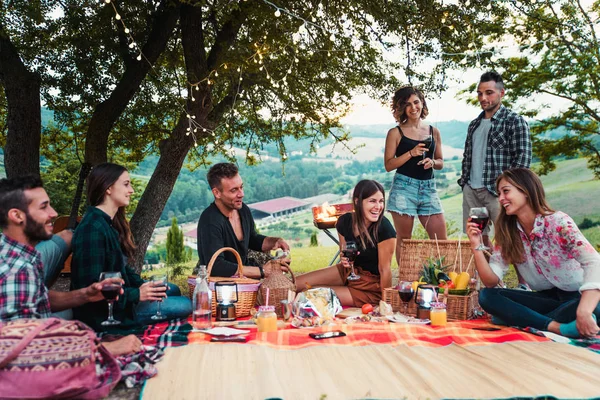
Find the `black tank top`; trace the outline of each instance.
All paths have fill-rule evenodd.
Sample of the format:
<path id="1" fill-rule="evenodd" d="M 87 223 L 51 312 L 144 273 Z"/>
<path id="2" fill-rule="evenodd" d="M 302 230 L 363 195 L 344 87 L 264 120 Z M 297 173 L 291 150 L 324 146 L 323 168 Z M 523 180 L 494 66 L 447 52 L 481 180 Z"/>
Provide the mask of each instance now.
<path id="1" fill-rule="evenodd" d="M 396 170 L 398 173 L 408 177 L 420 180 L 428 180 L 433 179 L 433 168 L 424 169 L 423 165 L 417 165 L 424 157 L 414 156 Z M 408 152 L 420 143 L 424 143 L 424 141 L 413 140 L 405 136 L 398 125 L 399 132 L 400 130 L 401 139 L 396 150 L 396 158 Z M 432 136 L 432 142 L 429 150 L 426 155 L 427 157 L 432 158 L 433 153 L 435 155 L 436 145 L 433 133 L 433 128 L 430 124 L 430 132 Z"/>

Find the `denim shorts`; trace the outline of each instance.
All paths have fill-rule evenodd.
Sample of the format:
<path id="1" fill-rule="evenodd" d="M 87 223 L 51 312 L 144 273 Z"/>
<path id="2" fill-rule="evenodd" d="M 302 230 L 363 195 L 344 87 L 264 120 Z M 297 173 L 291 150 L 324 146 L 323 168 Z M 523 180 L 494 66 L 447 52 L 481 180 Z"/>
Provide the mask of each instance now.
<path id="1" fill-rule="evenodd" d="M 425 216 L 443 213 L 440 200 L 437 191 L 434 179 L 426 180 L 420 180 L 412 178 L 396 173 L 394 177 L 389 195 L 387 210 L 396 213 L 403 215 L 416 216 Z"/>

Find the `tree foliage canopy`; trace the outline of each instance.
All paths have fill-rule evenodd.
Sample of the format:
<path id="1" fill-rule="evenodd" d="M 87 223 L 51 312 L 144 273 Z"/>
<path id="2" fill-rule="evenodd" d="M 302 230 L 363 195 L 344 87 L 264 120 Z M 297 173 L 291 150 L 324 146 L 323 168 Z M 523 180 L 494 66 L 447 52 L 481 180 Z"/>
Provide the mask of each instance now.
<path id="1" fill-rule="evenodd" d="M 598 40 L 600 33 L 600 1 L 568 0 L 540 0 L 532 1 L 500 0 L 495 6 L 505 8 L 511 17 L 498 22 L 499 30 L 488 35 L 488 42 L 503 43 L 517 43 L 516 55 L 501 54 L 491 51 L 480 54 L 481 62 L 500 70 L 506 82 L 508 101 L 525 115 L 534 119 L 531 127 L 534 155 L 542 161 L 538 172 L 544 174 L 554 169 L 553 159 L 558 155 L 571 156 L 580 154 L 588 158 L 588 167 L 593 170 L 596 177 L 600 178 L 600 44 Z M 559 138 L 550 138 L 546 132 L 563 127 L 570 133 Z"/>
<path id="2" fill-rule="evenodd" d="M 252 164 L 259 160 L 257 155 L 265 143 L 276 143 L 283 161 L 287 158 L 283 137 L 310 138 L 313 144 L 332 135 L 354 94 L 364 92 L 385 99 L 400 82 L 408 80 L 431 90 L 444 90 L 444 71 L 450 61 L 438 56 L 434 67 L 425 67 L 422 61 L 441 51 L 461 52 L 482 41 L 482 32 L 496 32 L 498 23 L 487 19 L 493 0 L 466 3 L 437 0 L 415 0 L 400 2 L 375 0 L 291 1 L 271 2 L 263 0 L 114 0 L 107 3 L 94 0 L 16 0 L 0 3 L 0 81 L 7 95 L 6 149 L 21 149 L 24 138 L 39 139 L 39 121 L 25 125 L 27 113 L 40 114 L 34 97 L 20 103 L 21 96 L 39 91 L 46 106 L 53 111 L 57 125 L 42 132 L 43 155 L 56 164 L 69 150 L 78 159 L 94 165 L 107 160 L 136 163 L 149 153 L 161 156 L 130 223 L 138 246 L 136 261 L 139 267 L 154 227 L 185 160 L 194 165 L 206 163 L 208 156 L 219 154 Z M 13 151 L 6 156 L 7 174 L 32 172 L 31 160 Z M 14 83 L 32 82 L 36 84 L 20 92 Z M 497 8 L 496 17 L 502 21 L 505 8 Z M 245 149 L 245 155 L 231 153 L 234 147 Z M 404 56 L 395 60 L 389 55 L 402 51 Z"/>

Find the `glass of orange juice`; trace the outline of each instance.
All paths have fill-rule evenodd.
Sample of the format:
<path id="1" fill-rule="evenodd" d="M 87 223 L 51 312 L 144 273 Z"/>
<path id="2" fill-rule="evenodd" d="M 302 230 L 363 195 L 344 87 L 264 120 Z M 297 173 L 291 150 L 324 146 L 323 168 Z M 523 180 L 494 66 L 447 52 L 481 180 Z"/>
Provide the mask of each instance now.
<path id="1" fill-rule="evenodd" d="M 277 317 L 274 306 L 260 306 L 258 312 L 256 321 L 257 321 L 258 332 L 272 332 L 277 331 Z"/>
<path id="2" fill-rule="evenodd" d="M 447 315 L 446 304 L 439 302 L 431 302 L 430 319 L 432 326 L 446 326 L 447 322 Z"/>

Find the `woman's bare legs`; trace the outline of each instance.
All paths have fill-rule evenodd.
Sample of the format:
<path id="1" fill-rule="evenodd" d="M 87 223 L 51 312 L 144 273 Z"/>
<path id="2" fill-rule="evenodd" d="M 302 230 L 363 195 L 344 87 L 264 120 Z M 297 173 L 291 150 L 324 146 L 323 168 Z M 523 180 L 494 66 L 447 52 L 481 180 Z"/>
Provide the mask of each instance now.
<path id="1" fill-rule="evenodd" d="M 354 302 L 350 293 L 349 289 L 345 286 L 337 266 L 335 265 L 300 275 L 296 277 L 296 291 L 299 292 L 311 287 L 328 287 L 334 290 L 340 301 L 343 306 L 354 306 Z"/>
<path id="2" fill-rule="evenodd" d="M 419 216 L 419 220 L 427 232 L 430 239 L 447 240 L 447 235 L 445 218 L 443 213 L 439 214 L 424 216 Z"/>
<path id="3" fill-rule="evenodd" d="M 397 235 L 396 250 L 396 258 L 398 266 L 400 267 L 401 249 L 402 239 L 410 239 L 412 236 L 412 232 L 414 221 L 414 217 L 404 214 L 400 214 L 393 212 L 391 212 L 395 227 Z"/>

